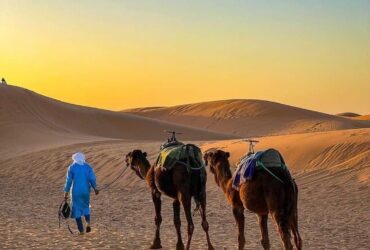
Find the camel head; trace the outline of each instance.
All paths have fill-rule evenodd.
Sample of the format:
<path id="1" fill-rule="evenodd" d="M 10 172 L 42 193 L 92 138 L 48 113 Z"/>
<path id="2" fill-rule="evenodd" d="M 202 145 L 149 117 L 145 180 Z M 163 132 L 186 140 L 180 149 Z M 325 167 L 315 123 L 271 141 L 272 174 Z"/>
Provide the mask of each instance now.
<path id="1" fill-rule="evenodd" d="M 150 165 L 146 157 L 147 157 L 147 153 L 137 149 L 138 150 L 132 150 L 134 151 L 128 153 L 125 158 L 126 166 L 131 168 L 139 178 L 144 179 L 145 179 L 146 174 L 150 166 Z"/>
<path id="2" fill-rule="evenodd" d="M 213 150 L 215 151 L 210 151 L 205 153 L 204 156 L 204 160 L 207 166 L 209 166 L 211 173 L 214 174 L 216 184 L 219 186 L 221 185 L 221 182 L 226 181 L 232 177 L 229 160 L 227 159 L 230 157 L 230 153 L 222 150 Z"/>

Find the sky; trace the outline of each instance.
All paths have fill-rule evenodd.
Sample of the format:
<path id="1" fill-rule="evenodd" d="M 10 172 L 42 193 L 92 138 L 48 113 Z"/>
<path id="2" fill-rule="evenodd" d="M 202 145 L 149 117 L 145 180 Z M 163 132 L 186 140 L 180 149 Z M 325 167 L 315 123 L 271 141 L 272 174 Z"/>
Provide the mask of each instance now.
<path id="1" fill-rule="evenodd" d="M 103 1 L 83 0 L 70 1 L 40 0 L 0 0 L 0 77 L 4 77 L 8 82 L 66 102 L 114 110 L 150 106 L 166 106 L 222 99 L 257 99 L 268 100 L 329 113 L 350 111 L 365 114 L 370 114 L 370 0 L 297 1 L 293 0 L 277 1 L 273 0 L 237 1 L 192 1 L 133 0 L 129 1 L 107 0 Z"/>

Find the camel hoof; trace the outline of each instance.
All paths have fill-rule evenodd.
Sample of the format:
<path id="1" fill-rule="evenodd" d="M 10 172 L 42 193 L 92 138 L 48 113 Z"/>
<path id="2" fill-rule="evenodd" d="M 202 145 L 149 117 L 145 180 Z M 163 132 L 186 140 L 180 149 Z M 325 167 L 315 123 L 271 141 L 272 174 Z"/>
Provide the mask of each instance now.
<path id="1" fill-rule="evenodd" d="M 208 248 L 208 250 L 214 250 L 214 247 L 211 245 L 209 245 Z"/>
<path id="2" fill-rule="evenodd" d="M 162 248 L 161 243 L 153 243 L 150 248 L 151 249 L 161 249 Z"/>
<path id="3" fill-rule="evenodd" d="M 180 243 L 177 243 L 176 248 L 176 250 L 184 250 L 184 245 L 181 241 Z"/>

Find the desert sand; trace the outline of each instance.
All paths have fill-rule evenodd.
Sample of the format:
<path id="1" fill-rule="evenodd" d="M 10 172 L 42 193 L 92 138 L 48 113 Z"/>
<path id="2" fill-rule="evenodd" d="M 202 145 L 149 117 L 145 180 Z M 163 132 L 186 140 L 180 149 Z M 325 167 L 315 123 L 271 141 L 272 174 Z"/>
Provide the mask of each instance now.
<path id="1" fill-rule="evenodd" d="M 133 115 L 66 104 L 20 88 L 2 86 L 0 91 L 0 184 L 2 189 L 0 195 L 0 249 L 148 249 L 154 236 L 154 209 L 149 190 L 141 180 L 129 170 L 113 185 L 96 196 L 92 195 L 92 211 L 93 233 L 82 236 L 71 235 L 64 224 L 58 229 L 57 210 L 63 198 L 62 190 L 67 168 L 71 161 L 72 152 L 83 151 L 95 169 L 100 188 L 111 181 L 124 169 L 124 155 L 134 149 L 144 149 L 153 161 L 167 135 L 163 133 L 163 129 L 177 129 L 186 133 L 179 138 L 200 145 L 203 151 L 213 148 L 219 148 L 230 152 L 233 165 L 246 151 L 248 146 L 235 137 L 235 131 L 228 131 L 229 127 L 239 128 L 240 135 L 254 126 L 244 124 L 238 119 L 226 119 L 228 125 L 221 129 L 224 119 L 220 118 L 220 124 L 212 127 L 212 132 L 205 131 L 207 127 L 200 124 L 208 118 L 212 124 L 215 120 L 211 115 L 206 118 L 196 116 L 190 119 L 187 115 L 177 122 L 187 126 L 163 122 L 155 119 L 167 120 L 161 116 L 146 118 Z M 305 249 L 368 249 L 370 244 L 370 223 L 368 209 L 370 205 L 370 128 L 366 128 L 366 123 L 295 108 L 290 122 L 274 113 L 282 107 L 269 103 L 264 109 L 265 120 L 261 118 L 260 125 L 270 120 L 282 125 L 275 131 L 270 123 L 256 128 L 256 134 L 262 134 L 255 150 L 260 150 L 272 147 L 280 150 L 299 187 L 299 223 Z M 237 233 L 231 210 L 210 172 L 207 185 L 208 213 L 211 239 L 216 249 L 236 249 Z M 172 201 L 163 196 L 161 237 L 164 249 L 174 249 L 176 242 L 172 211 Z M 262 249 L 259 243 L 260 235 L 255 215 L 246 211 L 246 249 Z M 195 230 L 192 242 L 192 249 L 206 249 L 205 235 L 201 228 L 199 216 L 194 216 Z M 270 219 L 269 226 L 272 249 L 282 249 L 274 224 Z M 308 126 L 314 120 L 323 122 L 326 131 L 318 132 Z M 309 121 L 305 118 L 299 122 L 294 122 L 295 117 L 306 117 L 311 112 L 316 115 Z M 186 238 L 186 221 L 182 213 L 182 236 Z M 219 114 L 222 118 L 229 113 L 227 109 Z M 276 133 L 284 133 L 284 135 L 268 136 Z M 71 221 L 72 228 L 76 230 L 75 223 Z"/>

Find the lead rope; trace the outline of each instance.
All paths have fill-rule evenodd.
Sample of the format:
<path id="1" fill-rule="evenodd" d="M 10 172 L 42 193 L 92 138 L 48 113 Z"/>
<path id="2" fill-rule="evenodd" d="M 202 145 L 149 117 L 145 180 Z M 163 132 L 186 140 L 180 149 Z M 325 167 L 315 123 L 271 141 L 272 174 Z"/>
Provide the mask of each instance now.
<path id="1" fill-rule="evenodd" d="M 69 220 L 67 220 L 67 227 L 69 231 L 72 235 L 77 235 L 77 233 L 74 233 L 71 228 L 69 222 Z"/>
<path id="2" fill-rule="evenodd" d="M 103 187 L 99 189 L 98 187 L 99 192 L 100 191 L 106 189 L 112 185 L 114 183 L 125 173 L 128 168 L 129 167 L 125 167 L 122 172 L 118 175 L 119 176 L 115 178 L 111 183 L 107 184 Z"/>

